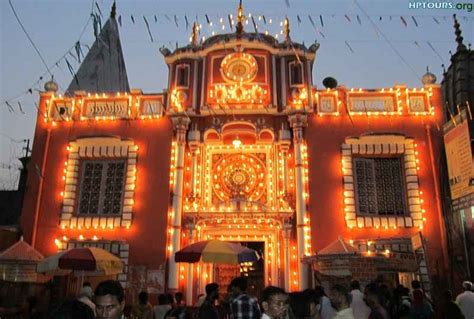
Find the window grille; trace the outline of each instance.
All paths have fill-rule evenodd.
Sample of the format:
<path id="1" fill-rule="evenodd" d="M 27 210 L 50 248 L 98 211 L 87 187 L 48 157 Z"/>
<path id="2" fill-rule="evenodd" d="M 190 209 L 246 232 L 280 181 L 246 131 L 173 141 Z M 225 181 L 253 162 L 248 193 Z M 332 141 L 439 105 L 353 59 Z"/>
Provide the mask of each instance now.
<path id="1" fill-rule="evenodd" d="M 356 195 L 357 211 L 358 215 L 405 215 L 406 209 L 406 202 L 405 189 L 402 164 L 402 158 L 398 157 L 382 158 L 372 158 L 354 157 Z"/>
<path id="2" fill-rule="evenodd" d="M 126 167 L 125 160 L 101 161 L 83 160 L 81 168 L 80 192 L 79 205 L 79 214 L 88 215 L 120 215 L 122 210 L 123 197 Z"/>

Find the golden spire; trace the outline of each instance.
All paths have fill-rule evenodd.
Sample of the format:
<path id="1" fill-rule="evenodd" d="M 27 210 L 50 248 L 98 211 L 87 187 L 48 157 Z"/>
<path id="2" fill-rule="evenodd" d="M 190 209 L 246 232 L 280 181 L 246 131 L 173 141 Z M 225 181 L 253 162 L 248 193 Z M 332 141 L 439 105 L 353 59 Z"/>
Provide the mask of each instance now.
<path id="1" fill-rule="evenodd" d="M 283 28 L 284 28 L 283 32 L 284 32 L 286 42 L 287 41 L 291 41 L 290 38 L 290 26 L 288 17 L 285 17 Z"/>
<path id="2" fill-rule="evenodd" d="M 240 0 L 238 10 L 237 17 L 237 21 L 236 30 L 238 34 L 241 34 L 243 31 L 243 22 L 245 18 L 244 16 L 244 12 L 242 2 L 242 0 Z"/>
<path id="3" fill-rule="evenodd" d="M 197 22 L 194 22 L 192 30 L 191 40 L 191 44 L 194 45 L 198 45 L 199 39 L 199 28 Z"/>

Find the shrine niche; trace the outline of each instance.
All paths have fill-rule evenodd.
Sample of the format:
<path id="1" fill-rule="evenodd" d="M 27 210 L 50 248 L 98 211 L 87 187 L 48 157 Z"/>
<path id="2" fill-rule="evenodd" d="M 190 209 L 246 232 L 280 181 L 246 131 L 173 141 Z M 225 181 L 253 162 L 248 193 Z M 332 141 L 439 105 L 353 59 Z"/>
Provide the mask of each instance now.
<path id="1" fill-rule="evenodd" d="M 244 52 L 244 48 L 237 48 L 235 52 L 223 55 L 217 55 L 213 57 L 211 64 L 211 73 L 212 75 L 209 88 L 209 107 L 218 109 L 231 107 L 236 110 L 246 110 L 259 109 L 270 102 L 269 93 L 270 88 L 268 78 L 268 60 L 265 52 Z"/>

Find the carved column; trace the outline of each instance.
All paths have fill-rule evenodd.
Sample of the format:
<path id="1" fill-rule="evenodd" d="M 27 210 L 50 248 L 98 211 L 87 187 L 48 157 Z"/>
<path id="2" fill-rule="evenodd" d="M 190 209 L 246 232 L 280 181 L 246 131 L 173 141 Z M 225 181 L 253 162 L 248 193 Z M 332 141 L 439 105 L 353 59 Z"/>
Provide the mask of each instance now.
<path id="1" fill-rule="evenodd" d="M 196 196 L 196 182 L 195 182 L 197 170 L 197 151 L 199 147 L 200 141 L 200 133 L 197 129 L 193 129 L 188 132 L 188 143 L 192 158 L 191 177 L 190 185 L 191 193 L 191 197 L 194 199 Z"/>
<path id="2" fill-rule="evenodd" d="M 283 196 L 286 196 L 288 191 L 287 185 L 288 183 L 288 166 L 287 161 L 289 148 L 291 143 L 291 136 L 290 131 L 285 128 L 281 128 L 279 132 L 279 138 L 280 150 L 282 154 L 282 172 L 283 192 Z"/>
<path id="3" fill-rule="evenodd" d="M 192 263 L 189 263 L 187 269 L 187 275 L 186 296 L 186 305 L 191 306 L 193 305 L 193 291 L 194 285 L 193 272 L 193 268 L 194 268 Z M 189 244 L 192 244 L 194 241 L 193 234 L 194 236 L 194 224 L 195 223 L 191 222 L 186 225 L 186 226 L 188 230 L 189 240 Z"/>
<path id="4" fill-rule="evenodd" d="M 283 226 L 284 246 L 284 285 L 285 291 L 290 291 L 290 281 L 291 283 L 290 276 L 291 275 L 290 268 L 290 239 L 292 226 L 290 222 L 285 222 Z"/>
<path id="5" fill-rule="evenodd" d="M 306 246 L 304 230 L 305 225 L 306 205 L 304 193 L 305 193 L 304 184 L 304 171 L 302 153 L 304 127 L 307 127 L 307 115 L 300 113 L 296 113 L 289 116 L 289 121 L 293 131 L 294 154 L 295 166 L 295 191 L 296 213 L 297 243 L 298 250 L 299 276 L 299 289 L 303 290 L 307 288 L 308 271 L 307 266 L 302 261 L 306 250 Z"/>
<path id="6" fill-rule="evenodd" d="M 174 259 L 175 252 L 180 249 L 181 226 L 183 202 L 184 168 L 184 162 L 186 138 L 186 134 L 190 121 L 188 117 L 179 115 L 172 118 L 173 125 L 175 132 L 175 139 L 177 144 L 175 176 L 173 191 L 172 208 L 172 224 L 171 247 L 169 263 L 168 284 L 168 289 L 177 290 L 179 281 L 178 278 L 178 266 Z"/>

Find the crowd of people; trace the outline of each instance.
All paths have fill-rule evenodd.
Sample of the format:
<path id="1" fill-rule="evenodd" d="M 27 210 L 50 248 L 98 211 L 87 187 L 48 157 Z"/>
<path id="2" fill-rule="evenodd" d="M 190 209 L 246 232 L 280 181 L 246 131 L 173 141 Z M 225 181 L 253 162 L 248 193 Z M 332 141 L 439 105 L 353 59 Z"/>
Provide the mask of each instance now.
<path id="1" fill-rule="evenodd" d="M 56 319 L 197 319 L 290 319 L 294 318 L 327 319 L 428 319 L 434 318 L 453 319 L 474 319 L 474 299 L 473 284 L 467 281 L 463 283 L 463 292 L 454 300 L 451 291 L 445 291 L 441 299 L 434 302 L 425 294 L 419 281 L 413 281 L 411 289 L 400 285 L 391 291 L 386 284 L 374 282 L 367 284 L 362 291 L 359 281 L 354 280 L 347 286 L 336 283 L 326 291 L 322 286 L 302 291 L 289 293 L 280 287 L 268 286 L 261 291 L 259 299 L 247 293 L 247 277 L 236 277 L 231 282 L 225 294 L 220 294 L 218 283 L 211 283 L 205 286 L 206 294 L 199 297 L 197 304 L 193 307 L 186 306 L 181 291 L 174 294 L 163 294 L 158 296 L 158 304 L 154 306 L 150 303 L 148 293 L 144 291 L 139 293 L 137 303 L 131 307 L 126 307 L 124 290 L 118 281 L 111 280 L 103 281 L 93 290 L 89 283 L 84 284 L 78 297 L 64 303 L 46 317 Z"/>

